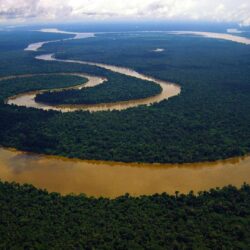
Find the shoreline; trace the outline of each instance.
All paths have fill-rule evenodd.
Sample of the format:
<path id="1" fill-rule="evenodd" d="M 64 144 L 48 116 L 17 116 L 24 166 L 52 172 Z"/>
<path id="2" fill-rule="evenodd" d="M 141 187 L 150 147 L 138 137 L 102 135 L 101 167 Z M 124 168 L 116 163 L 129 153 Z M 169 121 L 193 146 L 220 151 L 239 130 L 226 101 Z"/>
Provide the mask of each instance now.
<path id="1" fill-rule="evenodd" d="M 59 155 L 40 153 L 29 151 L 27 151 L 15 148 L 2 146 L 0 144 L 0 150 L 6 150 L 12 152 L 29 156 L 35 156 L 42 157 L 50 159 L 57 159 L 65 161 L 80 162 L 88 163 L 90 164 L 97 165 L 101 165 L 106 164 L 111 166 L 120 165 L 118 166 L 123 166 L 140 167 L 144 165 L 150 168 L 159 167 L 169 168 L 174 167 L 188 167 L 192 165 L 197 165 L 194 167 L 198 167 L 202 165 L 212 165 L 228 163 L 235 164 L 248 158 L 250 159 L 250 153 L 245 154 L 247 155 L 238 156 L 234 156 L 227 158 L 208 161 L 209 160 L 194 162 L 173 163 L 167 162 L 166 163 L 156 162 L 152 163 L 148 162 L 125 162 L 121 161 L 103 160 L 87 159 L 83 159 L 75 157 L 71 157 Z"/>
<path id="2" fill-rule="evenodd" d="M 0 176 L 3 181 L 14 182 L 21 184 L 27 183 L 31 184 L 37 188 L 45 189 L 49 192 L 56 192 L 62 195 L 73 194 L 77 195 L 83 193 L 90 197 L 98 197 L 115 198 L 123 195 L 127 193 L 134 197 L 164 193 L 173 194 L 177 191 L 181 193 L 186 194 L 192 190 L 196 193 L 209 190 L 213 188 L 231 185 L 238 187 L 245 183 L 250 183 L 250 156 L 230 158 L 230 159 L 211 162 L 180 164 L 157 164 L 127 163 L 104 161 L 84 160 L 73 158 L 68 158 L 61 156 L 57 156 L 24 152 L 16 149 L 0 147 Z"/>

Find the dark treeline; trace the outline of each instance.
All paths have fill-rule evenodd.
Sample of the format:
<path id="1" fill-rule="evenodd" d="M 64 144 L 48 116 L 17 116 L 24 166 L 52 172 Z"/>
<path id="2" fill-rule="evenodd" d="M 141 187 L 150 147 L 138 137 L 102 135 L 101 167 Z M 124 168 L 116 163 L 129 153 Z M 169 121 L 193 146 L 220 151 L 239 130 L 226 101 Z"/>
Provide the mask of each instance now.
<path id="1" fill-rule="evenodd" d="M 65 38 L 69 37 L 69 35 L 36 32 L 20 31 L 10 31 L 8 32 L 0 31 L 0 49 L 1 53 L 0 62 L 0 76 L 18 75 L 27 74 L 50 73 L 77 72 L 81 72 L 96 75 L 107 77 L 110 72 L 106 70 L 91 66 L 73 64 L 69 66 L 68 64 L 55 62 L 46 62 L 39 60 L 35 59 L 35 56 L 47 53 L 45 49 L 41 48 L 38 52 L 24 51 L 25 48 L 31 43 L 50 40 Z"/>
<path id="2" fill-rule="evenodd" d="M 46 33 L 35 31 L 19 31 L 15 30 L 13 31 L 0 31 L 0 49 L 1 53 L 5 53 L 18 50 L 20 51 L 26 48 L 29 44 L 34 43 L 48 41 L 61 39 L 70 38 L 74 36 L 75 35 L 52 33 Z"/>
<path id="3" fill-rule="evenodd" d="M 180 37 L 155 34 L 127 35 L 109 34 L 109 36 L 101 36 L 80 41 L 70 41 L 57 44 L 51 44 L 43 48 L 44 52 L 56 50 L 60 57 L 98 61 L 130 67 L 148 75 L 178 83 L 182 86 L 181 95 L 149 107 L 144 106 L 123 111 L 101 112 L 96 113 L 80 112 L 63 114 L 56 112 L 50 112 L 0 105 L 0 139 L 1 145 L 42 153 L 89 159 L 99 159 L 129 162 L 133 161 L 150 162 L 190 162 L 220 159 L 247 154 L 250 150 L 250 53 L 250 46 L 224 41 L 192 37 Z M 6 55 L 0 58 L 6 68 L 0 68 L 0 72 L 6 71 L 6 74 L 24 74 L 30 72 L 84 72 L 109 78 L 110 72 L 92 66 L 51 62 L 41 62 L 34 59 L 32 53 L 20 55 L 20 51 L 11 54 L 12 63 L 6 60 Z M 152 51 L 155 47 L 164 48 L 165 52 L 157 53 Z M 12 66 L 14 58 L 17 64 Z"/>
<path id="4" fill-rule="evenodd" d="M 39 102 L 51 104 L 87 104 L 108 103 L 112 102 L 125 101 L 144 98 L 152 96 L 159 94 L 162 90 L 160 86 L 152 82 L 149 82 L 132 77 L 128 77 L 120 74 L 110 74 L 108 81 L 104 83 L 93 88 L 92 87 L 86 88 L 79 90 L 75 89 L 56 92 L 45 92 L 40 94 L 36 96 L 35 101 Z"/>
<path id="5" fill-rule="evenodd" d="M 171 196 L 165 193 L 160 195 L 142 196 L 137 198 L 126 195 L 112 200 L 105 198 L 88 198 L 83 195 L 72 195 L 64 196 L 37 189 L 29 185 L 22 185 L 0 182 L 0 233 L 1 237 L 0 244 L 0 249 L 122 249 L 153 249 L 157 250 L 190 249 L 250 249 L 250 186 L 244 184 L 239 190 L 231 186 L 220 189 L 213 189 L 208 192 L 201 192 L 196 197 L 192 192 L 187 195 L 178 194 Z"/>
<path id="6" fill-rule="evenodd" d="M 0 102 L 3 102 L 5 98 L 21 93 L 24 93 L 29 91 L 42 90 L 57 88 L 65 88 L 74 86 L 86 83 L 88 79 L 77 76 L 69 75 L 50 74 L 46 75 L 38 75 L 27 77 L 21 78 L 23 77 L 5 80 L 0 81 L 0 86 L 1 90 L 0 95 Z"/>

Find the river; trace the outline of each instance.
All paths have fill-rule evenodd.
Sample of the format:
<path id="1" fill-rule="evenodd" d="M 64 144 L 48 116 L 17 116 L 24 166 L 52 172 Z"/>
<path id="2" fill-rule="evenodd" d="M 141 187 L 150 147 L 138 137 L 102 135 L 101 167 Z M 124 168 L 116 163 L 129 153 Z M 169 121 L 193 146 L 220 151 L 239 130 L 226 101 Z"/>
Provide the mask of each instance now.
<path id="1" fill-rule="evenodd" d="M 113 198 L 128 193 L 135 196 L 166 192 L 173 194 L 178 190 L 182 193 L 187 193 L 191 190 L 196 192 L 212 188 L 225 186 L 231 184 L 239 187 L 245 182 L 250 184 L 250 156 L 239 158 L 235 158 L 221 161 L 187 164 L 146 164 L 126 163 L 95 161 L 88 161 L 52 156 L 48 156 L 29 153 L 8 149 L 0 148 L 0 178 L 5 181 L 15 181 L 19 183 L 29 183 L 41 188 L 46 188 L 48 191 L 59 192 L 63 194 L 76 193 L 74 194 L 84 193 L 90 196 L 100 197 L 101 196 Z M 68 63 L 77 63 L 93 65 L 107 69 L 116 72 L 140 78 L 145 80 L 154 81 L 163 86 L 169 86 L 173 87 L 173 92 L 168 93 L 169 97 L 164 95 L 164 99 L 179 94 L 181 90 L 179 86 L 171 83 L 161 81 L 141 74 L 132 70 L 111 65 L 90 62 L 56 59 L 51 55 L 42 55 L 36 59 L 58 61 Z M 29 101 L 24 100 L 22 104 L 16 102 L 20 96 L 12 97 L 13 104 L 28 106 L 32 103 L 29 97 Z M 96 79 L 96 84 L 100 84 L 105 79 Z M 26 93 L 23 97 L 30 96 L 31 93 Z M 159 98 L 155 101 L 160 101 L 159 96 L 150 98 Z M 36 48 L 30 45 L 26 48 Z M 142 103 L 135 103 L 134 107 Z M 151 104 L 152 100 L 146 103 Z M 106 109 L 102 104 L 101 108 Z"/>
<path id="2" fill-rule="evenodd" d="M 197 192 L 203 190 L 207 190 L 211 188 L 220 187 L 231 184 L 239 187 L 245 182 L 250 184 L 250 157 L 241 158 L 237 158 L 209 163 L 179 164 L 129 164 L 113 162 L 91 161 L 87 161 L 51 156 L 46 156 L 5 149 L 0 149 L 0 179 L 11 182 L 12 181 L 20 183 L 29 183 L 41 188 L 45 188 L 49 191 L 58 192 L 62 194 L 76 193 L 74 194 L 84 193 L 89 196 L 100 197 L 100 196 L 113 198 L 128 193 L 135 196 L 166 192 L 172 194 L 177 190 L 183 193 L 187 193 L 191 190 Z"/>

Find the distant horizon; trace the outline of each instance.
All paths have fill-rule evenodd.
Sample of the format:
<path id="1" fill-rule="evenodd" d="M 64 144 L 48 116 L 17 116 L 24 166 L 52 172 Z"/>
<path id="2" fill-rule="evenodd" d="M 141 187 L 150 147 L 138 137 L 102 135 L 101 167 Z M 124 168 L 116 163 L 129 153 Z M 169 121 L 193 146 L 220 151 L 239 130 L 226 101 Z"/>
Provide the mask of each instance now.
<path id="1" fill-rule="evenodd" d="M 241 26 L 250 26 L 250 5 L 249 0 L 199 0 L 135 0 L 131 1 L 115 0 L 62 0 L 54 0 L 53 2 L 45 0 L 0 0 L 0 24 L 15 25 L 20 24 L 55 23 L 68 21 L 69 22 L 107 22 L 122 22 L 127 21 L 140 22 L 154 20 L 158 21 L 183 22 L 195 21 L 200 22 L 220 22 L 236 23 Z"/>
<path id="2" fill-rule="evenodd" d="M 81 22 L 46 22 L 15 24 L 0 24 L 1 29 L 11 29 L 24 30 L 28 29 L 51 28 L 56 28 L 75 31 L 80 30 L 78 31 L 86 32 L 91 31 L 95 32 L 102 31 L 162 31 L 167 31 L 182 30 L 186 31 L 191 29 L 195 31 L 208 31 L 227 32 L 227 30 L 232 30 L 232 34 L 233 32 L 238 30 L 241 32 L 250 32 L 250 27 L 243 27 L 233 22 L 226 22 L 190 21 L 153 21 L 150 20 L 146 21 L 121 21 L 113 22 L 109 21 L 101 22 L 97 21 Z"/>

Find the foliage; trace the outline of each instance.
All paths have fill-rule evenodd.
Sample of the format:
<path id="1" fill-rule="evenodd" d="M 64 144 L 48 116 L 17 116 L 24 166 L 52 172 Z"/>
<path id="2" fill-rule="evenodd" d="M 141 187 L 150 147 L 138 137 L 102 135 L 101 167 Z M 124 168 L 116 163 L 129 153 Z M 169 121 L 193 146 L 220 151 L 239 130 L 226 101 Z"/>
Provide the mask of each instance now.
<path id="1" fill-rule="evenodd" d="M 51 104 L 89 104 L 108 103 L 122 101 L 126 101 L 136 99 L 140 99 L 156 95 L 161 92 L 161 87 L 153 82 L 146 82 L 146 81 L 131 77 L 127 77 L 120 74 L 111 74 L 107 82 L 97 86 L 95 88 L 91 87 L 79 90 L 75 89 L 67 90 L 56 92 L 45 92 L 40 94 L 36 96 L 35 101 L 39 102 Z"/>
<path id="2" fill-rule="evenodd" d="M 101 112 L 96 113 L 80 112 L 63 114 L 56 112 L 49 112 L 1 105 L 0 141 L 2 145 L 35 152 L 88 159 L 97 159 L 129 162 L 133 161 L 148 162 L 192 162 L 222 159 L 246 154 L 250 152 L 250 132 L 249 128 L 250 120 L 250 46 L 224 41 L 187 36 L 172 36 L 164 34 L 152 33 L 148 34 L 144 33 L 138 34 L 118 34 L 100 35 L 96 38 L 70 41 L 46 45 L 42 50 L 51 51 L 56 51 L 58 56 L 66 58 L 88 60 L 130 67 L 148 75 L 178 83 L 182 86 L 182 95 L 149 107 L 144 106 L 123 111 Z M 20 50 L 11 55 L 17 63 L 11 67 L 3 56 L 0 61 L 6 62 L 8 67 L 1 69 L 8 73 L 51 72 L 84 72 L 109 78 L 114 75 L 106 70 L 91 66 L 51 62 L 41 62 L 34 59 L 32 54 L 20 56 Z M 152 51 L 156 47 L 165 48 L 165 52 L 157 53 Z"/>
<path id="3" fill-rule="evenodd" d="M 250 249 L 250 186 L 244 185 L 239 189 L 229 186 L 222 189 L 213 189 L 208 192 L 201 192 L 197 197 L 192 193 L 185 195 L 176 194 L 176 196 L 171 196 L 165 193 L 151 196 L 142 196 L 137 198 L 126 195 L 112 200 L 105 198 L 88 198 L 83 195 L 72 195 L 64 196 L 37 189 L 29 185 L 20 185 L 13 183 L 6 183 L 0 182 L 0 232 L 1 238 L 0 249 L 137 249 L 226 249 Z"/>
<path id="4" fill-rule="evenodd" d="M 2 101 L 6 98 L 17 94 L 28 92 L 28 91 L 43 90 L 55 88 L 62 88 L 71 87 L 77 85 L 83 84 L 87 82 L 87 80 L 88 79 L 77 76 L 70 75 L 48 74 L 50 75 L 38 75 L 26 77 L 19 77 L 17 78 L 4 80 L 0 81 L 0 86 L 1 90 L 0 97 L 0 101 Z"/>

